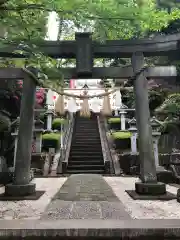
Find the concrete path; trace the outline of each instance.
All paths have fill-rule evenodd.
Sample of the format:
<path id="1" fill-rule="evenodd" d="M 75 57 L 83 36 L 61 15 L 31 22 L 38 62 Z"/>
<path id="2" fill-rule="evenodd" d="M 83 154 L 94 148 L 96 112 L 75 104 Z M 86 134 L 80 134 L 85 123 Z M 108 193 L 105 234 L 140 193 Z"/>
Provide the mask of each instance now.
<path id="1" fill-rule="evenodd" d="M 69 177 L 53 198 L 51 202 L 41 217 L 41 219 L 55 220 L 56 219 L 123 219 L 130 219 L 129 214 L 125 210 L 123 205 L 116 195 L 114 193 L 111 187 L 107 183 L 101 175 L 89 174 L 80 174 L 76 175 L 73 175 Z"/>

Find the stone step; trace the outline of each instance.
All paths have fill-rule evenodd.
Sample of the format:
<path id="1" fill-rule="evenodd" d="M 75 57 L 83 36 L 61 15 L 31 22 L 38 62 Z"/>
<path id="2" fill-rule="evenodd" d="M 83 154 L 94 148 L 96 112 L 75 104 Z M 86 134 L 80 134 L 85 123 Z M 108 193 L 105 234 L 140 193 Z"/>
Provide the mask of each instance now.
<path id="1" fill-rule="evenodd" d="M 83 155 L 79 155 L 81 154 L 77 155 L 77 154 L 71 155 L 70 153 L 69 158 L 78 159 L 85 159 L 88 160 L 86 159 L 91 160 L 99 160 L 103 159 L 103 155 L 98 155 L 100 156 L 96 155 L 88 155 L 84 156 L 86 152 L 84 152 Z"/>
<path id="2" fill-rule="evenodd" d="M 97 129 L 98 128 L 97 124 L 92 124 L 94 125 L 90 124 L 75 124 L 74 127 L 79 128 L 88 128 Z"/>
<path id="3" fill-rule="evenodd" d="M 71 138 L 74 139 L 83 139 L 88 140 L 88 139 L 92 140 L 96 141 L 94 140 L 99 140 L 100 142 L 100 138 L 97 134 L 97 136 L 90 135 L 87 133 L 83 134 L 85 135 L 81 135 L 73 134 L 75 135 Z"/>
<path id="4" fill-rule="evenodd" d="M 72 165 L 90 165 L 88 166 L 93 165 L 104 165 L 104 161 L 103 158 L 99 159 L 92 159 L 94 160 L 86 159 L 82 160 L 84 159 L 78 159 L 70 158 L 68 162 L 68 166 L 69 164 Z"/>
<path id="5" fill-rule="evenodd" d="M 82 165 L 68 165 L 67 167 L 68 171 L 70 169 L 74 170 L 73 169 L 79 170 L 83 169 L 84 170 L 104 170 L 104 165 L 84 165 L 80 164 Z"/>
<path id="6" fill-rule="evenodd" d="M 69 154 L 71 155 L 75 154 L 73 155 L 85 156 L 83 155 L 88 156 L 103 156 L 102 151 L 101 150 L 97 151 L 81 151 L 77 149 L 72 149 Z"/>
<path id="7" fill-rule="evenodd" d="M 71 144 L 71 149 L 72 151 L 76 150 L 86 152 L 87 151 L 91 151 L 89 152 L 93 151 L 97 151 L 96 152 L 101 150 L 101 148 L 98 144 L 98 146 L 94 145 L 93 146 L 88 144 L 84 145 L 81 145 L 81 146 L 77 144 L 78 145 L 73 144 L 72 146 Z"/>
<path id="8" fill-rule="evenodd" d="M 71 147 L 76 146 L 78 145 L 79 147 L 86 146 L 96 147 L 96 145 L 99 149 L 100 151 L 101 149 L 101 142 L 99 141 L 90 141 L 81 139 L 81 140 L 74 139 L 71 144 Z"/>
<path id="9" fill-rule="evenodd" d="M 74 138 L 72 138 L 72 142 L 74 143 L 78 143 L 81 144 L 82 142 L 86 142 L 91 144 L 92 142 L 92 144 L 96 143 L 101 145 L 101 143 L 100 139 L 95 139 L 89 138 L 91 139 L 85 138 L 81 138 L 77 137 L 79 138 L 76 137 Z"/>
<path id="10" fill-rule="evenodd" d="M 95 160 L 91 161 L 88 161 L 90 160 L 86 161 L 81 160 L 77 159 L 79 160 L 75 159 L 75 161 L 72 157 L 68 162 L 68 166 L 73 165 L 82 165 L 80 164 L 87 165 L 97 165 L 95 166 L 99 165 L 103 165 L 104 163 L 104 161 L 103 160 L 99 161 L 100 160 L 94 161 Z"/>
<path id="11" fill-rule="evenodd" d="M 97 120 L 95 119 L 78 119 L 77 117 L 76 122 L 86 122 L 93 123 L 97 123 Z"/>
<path id="12" fill-rule="evenodd" d="M 81 173 L 96 173 L 103 174 L 105 169 L 104 165 L 104 161 L 102 151 L 101 143 L 97 121 L 96 119 L 92 121 L 88 119 L 80 119 L 76 118 L 75 124 L 74 126 L 72 139 L 71 148 L 69 156 L 67 170 L 66 172 L 70 174 Z"/>
<path id="13" fill-rule="evenodd" d="M 81 173 L 86 174 L 103 174 L 104 172 L 104 170 L 83 170 L 79 169 L 77 170 L 67 169 L 66 173 L 73 174 L 83 174 Z"/>
<path id="14" fill-rule="evenodd" d="M 82 129 L 78 128 L 76 129 L 75 127 L 74 129 L 74 133 L 84 133 L 84 132 L 96 134 L 97 132 L 99 135 L 99 130 L 98 129 L 88 128 L 90 129 L 85 128 L 87 129 L 83 128 Z"/>
<path id="15" fill-rule="evenodd" d="M 82 125 L 86 126 L 84 125 L 91 126 L 95 126 L 99 125 L 95 122 L 75 122 L 75 125 L 84 126 Z"/>
<path id="16" fill-rule="evenodd" d="M 88 128 L 90 129 L 81 128 L 83 129 L 77 128 L 78 129 L 74 128 L 74 133 L 84 133 L 84 132 L 96 134 L 97 132 L 99 135 L 99 130 L 98 129 Z"/>
<path id="17" fill-rule="evenodd" d="M 78 134 L 82 134 L 86 133 L 91 134 L 99 134 L 99 130 L 97 129 L 91 129 L 93 128 L 85 129 L 84 128 L 80 129 L 81 128 L 75 129 L 74 127 L 74 133 Z"/>
<path id="18" fill-rule="evenodd" d="M 81 139 L 83 140 L 73 140 L 72 143 L 72 147 L 75 145 L 83 146 L 84 145 L 99 146 L 100 150 L 101 149 L 101 145 L 100 141 L 93 141 L 85 140 Z"/>
<path id="19" fill-rule="evenodd" d="M 86 135 L 80 135 L 82 136 L 78 135 L 75 135 L 71 138 L 74 139 L 78 139 L 89 140 L 87 139 L 94 141 L 100 141 L 100 137 L 98 136 L 94 136 L 88 135 L 86 132 Z"/>

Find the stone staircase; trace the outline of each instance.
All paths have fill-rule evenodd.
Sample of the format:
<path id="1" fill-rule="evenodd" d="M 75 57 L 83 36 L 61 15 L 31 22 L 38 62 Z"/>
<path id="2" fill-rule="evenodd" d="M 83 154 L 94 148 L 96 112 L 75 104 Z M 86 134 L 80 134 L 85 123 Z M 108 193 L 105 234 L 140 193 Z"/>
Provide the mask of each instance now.
<path id="1" fill-rule="evenodd" d="M 89 173 L 96 173 L 103 174 L 105 171 L 104 161 L 103 157 L 101 144 L 98 126 L 97 119 L 96 115 L 92 118 L 83 118 L 79 116 L 76 116 L 73 133 L 71 147 L 69 155 L 68 164 L 66 171 L 66 172 L 70 174 Z"/>

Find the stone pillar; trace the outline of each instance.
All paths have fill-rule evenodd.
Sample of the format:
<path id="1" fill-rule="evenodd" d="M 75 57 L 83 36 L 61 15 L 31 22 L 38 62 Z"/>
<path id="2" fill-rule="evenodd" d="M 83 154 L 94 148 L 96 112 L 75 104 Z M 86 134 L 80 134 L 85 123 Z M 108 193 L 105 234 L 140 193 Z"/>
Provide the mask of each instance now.
<path id="1" fill-rule="evenodd" d="M 15 137 L 15 141 L 14 150 L 14 154 L 13 167 L 15 170 L 15 167 L 16 155 L 17 149 L 18 135 L 18 130 L 15 131 L 15 132 L 11 134 L 11 135 Z"/>
<path id="2" fill-rule="evenodd" d="M 23 93 L 21 101 L 20 122 L 18 136 L 17 149 L 15 163 L 15 167 L 14 178 L 13 183 L 5 186 L 5 194 L 13 196 L 23 196 L 33 194 L 35 191 L 35 184 L 30 183 L 30 178 L 31 156 L 31 152 L 33 132 L 34 116 L 35 97 L 36 89 L 36 84 L 34 80 L 28 76 L 23 82 Z"/>
<path id="3" fill-rule="evenodd" d="M 130 128 L 127 130 L 130 131 L 132 133 L 131 140 L 131 153 L 132 155 L 136 155 L 137 153 L 137 132 L 136 123 L 136 119 L 134 118 L 130 121 L 129 122 Z"/>
<path id="4" fill-rule="evenodd" d="M 156 132 L 154 132 L 152 133 L 153 137 L 153 145 L 154 153 L 155 163 L 156 169 L 160 166 L 159 163 L 159 157 L 158 146 L 159 138 L 161 134 L 162 133 Z"/>
<path id="5" fill-rule="evenodd" d="M 46 113 L 45 113 L 47 116 L 47 130 L 50 131 L 52 130 L 52 125 L 53 115 L 54 115 L 52 110 L 48 109 Z"/>
<path id="6" fill-rule="evenodd" d="M 120 114 L 121 126 L 121 131 L 125 131 L 126 129 L 126 121 L 125 117 L 126 111 L 122 110 L 120 110 Z"/>
<path id="7" fill-rule="evenodd" d="M 42 136 L 43 128 L 42 130 L 40 129 L 36 129 L 35 128 L 34 133 L 36 137 L 36 141 L 35 145 L 36 147 L 36 151 L 37 153 L 41 153 L 42 143 Z"/>
<path id="8" fill-rule="evenodd" d="M 156 170 L 160 167 L 159 162 L 159 158 L 158 145 L 159 139 L 161 135 L 161 131 L 160 133 L 159 130 L 158 130 L 161 124 L 160 123 L 155 117 L 153 117 L 150 122 L 151 122 L 152 132 L 153 142 L 153 146 L 154 154 L 155 162 Z"/>
<path id="9" fill-rule="evenodd" d="M 119 116 L 118 111 L 118 109 L 115 109 L 115 117 Z"/>
<path id="10" fill-rule="evenodd" d="M 140 161 L 140 178 L 142 182 L 137 182 L 135 185 L 136 192 L 139 194 L 149 194 L 149 195 L 153 194 L 158 195 L 166 193 L 166 188 L 165 184 L 161 183 L 157 183 L 156 169 L 155 164 L 153 148 L 152 137 L 152 130 L 150 124 L 150 113 L 149 109 L 148 90 L 148 86 L 146 77 L 144 75 L 143 71 L 139 74 L 134 81 L 133 79 L 135 96 L 136 116 L 138 132 L 139 153 Z M 144 57 L 142 53 L 137 52 L 132 55 L 132 64 L 134 75 L 139 72 L 144 66 Z"/>
<path id="11" fill-rule="evenodd" d="M 61 129 L 60 142 L 60 146 L 62 150 L 63 148 L 63 143 L 64 137 L 63 139 L 64 134 L 63 129 L 63 125 L 61 121 Z"/>
<path id="12" fill-rule="evenodd" d="M 16 123 L 15 132 L 11 134 L 11 135 L 15 137 L 14 141 L 15 140 L 14 152 L 14 156 L 13 167 L 15 169 L 16 154 L 17 150 L 18 135 L 19 121 L 19 116 L 16 121 L 18 121 Z"/>
<path id="13" fill-rule="evenodd" d="M 36 151 L 37 153 L 41 153 L 42 143 L 42 134 L 44 130 L 43 127 L 44 123 L 40 120 L 36 120 L 35 122 L 35 126 L 34 133 L 36 137 Z"/>

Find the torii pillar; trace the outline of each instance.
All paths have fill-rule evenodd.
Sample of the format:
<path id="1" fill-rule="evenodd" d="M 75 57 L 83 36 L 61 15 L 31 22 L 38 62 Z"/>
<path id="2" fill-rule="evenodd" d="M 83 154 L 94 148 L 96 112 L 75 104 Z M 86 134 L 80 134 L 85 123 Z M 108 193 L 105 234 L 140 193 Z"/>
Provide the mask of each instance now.
<path id="1" fill-rule="evenodd" d="M 32 137 L 33 135 L 34 113 L 35 100 L 36 88 L 36 82 L 31 77 L 27 75 L 23 82 L 23 93 L 21 101 L 20 120 L 19 130 L 18 134 L 17 149 L 15 160 L 15 169 L 13 183 L 9 184 L 5 186 L 5 195 L 15 197 L 21 197 L 35 194 L 36 190 L 35 187 L 36 187 L 35 183 L 30 182 L 31 180 L 30 172 L 31 162 Z"/>
<path id="2" fill-rule="evenodd" d="M 135 183 L 135 190 L 137 194 L 156 195 L 162 195 L 166 193 L 166 184 L 157 182 L 156 169 L 152 141 L 152 131 L 150 123 L 150 113 L 149 109 L 148 90 L 148 85 L 147 80 L 143 72 L 138 75 L 134 81 L 135 104 L 136 108 L 136 116 L 138 132 L 139 147 L 140 169 L 140 176 L 141 182 Z M 144 66 L 144 55 L 140 52 L 135 52 L 132 57 L 132 64 L 134 75 L 140 71 Z"/>

